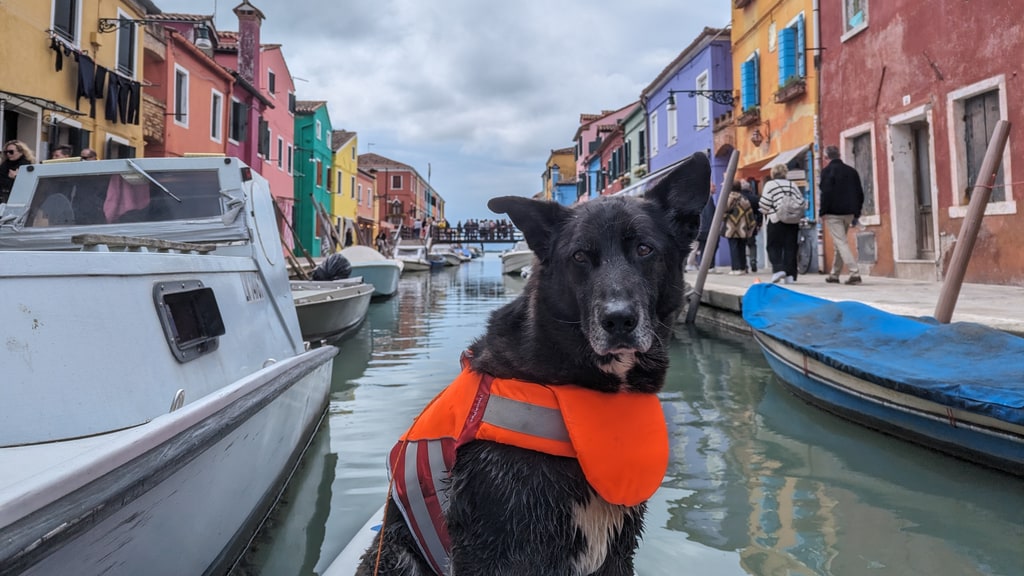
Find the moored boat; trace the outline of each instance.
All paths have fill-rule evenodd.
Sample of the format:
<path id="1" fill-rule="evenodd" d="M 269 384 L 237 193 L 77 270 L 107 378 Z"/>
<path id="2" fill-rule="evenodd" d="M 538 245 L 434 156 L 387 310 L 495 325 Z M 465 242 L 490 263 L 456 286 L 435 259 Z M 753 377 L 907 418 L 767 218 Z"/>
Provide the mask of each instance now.
<path id="1" fill-rule="evenodd" d="M 0 348 L 4 400 L 0 409 L 0 574 L 194 574 L 226 572 L 243 550 L 289 476 L 325 412 L 335 347 L 304 350 L 268 184 L 235 158 L 215 158 L 129 159 L 27 166 L 21 170 L 10 199 L 0 215 L 0 277 L 7 305 L 0 308 L 7 346 Z"/>
<path id="2" fill-rule="evenodd" d="M 360 324 L 366 315 L 374 289 L 373 285 L 363 282 L 361 277 L 329 281 L 291 281 L 291 287 L 303 339 L 309 343 L 339 337 L 348 330 Z"/>
<path id="3" fill-rule="evenodd" d="M 511 249 L 501 253 L 502 268 L 503 274 L 521 274 L 524 268 L 533 264 L 534 254 L 525 241 L 518 241 Z"/>
<path id="4" fill-rule="evenodd" d="M 366 246 L 352 246 L 342 250 L 340 254 L 347 258 L 352 268 L 352 275 L 362 277 L 364 282 L 374 285 L 373 298 L 386 298 L 392 296 L 397 290 L 398 282 L 404 267 L 403 262 L 393 258 L 388 258 L 376 250 Z"/>
<path id="5" fill-rule="evenodd" d="M 447 265 L 444 257 L 437 254 L 430 254 L 425 246 L 419 245 L 405 245 L 399 244 L 395 250 L 395 258 L 402 261 L 404 266 L 404 270 L 410 272 L 424 271 L 441 268 Z"/>
<path id="6" fill-rule="evenodd" d="M 814 405 L 861 424 L 968 460 L 1024 476 L 1024 339 L 986 326 L 963 322 L 941 324 L 932 319 L 916 319 L 891 314 L 857 302 L 832 302 L 769 284 L 754 284 L 743 298 L 743 315 L 773 370 L 793 393 Z"/>

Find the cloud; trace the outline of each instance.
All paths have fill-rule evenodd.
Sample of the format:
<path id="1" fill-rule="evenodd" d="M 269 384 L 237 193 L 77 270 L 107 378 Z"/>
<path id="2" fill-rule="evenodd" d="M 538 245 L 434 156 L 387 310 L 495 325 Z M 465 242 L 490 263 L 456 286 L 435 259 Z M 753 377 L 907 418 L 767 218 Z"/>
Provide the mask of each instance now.
<path id="1" fill-rule="evenodd" d="M 425 177 L 430 162 L 433 186 L 445 199 L 449 221 L 488 217 L 486 199 L 497 194 L 532 195 L 541 189 L 541 175 L 550 150 L 570 146 L 581 114 L 617 109 L 638 99 L 641 90 L 692 41 L 704 26 L 725 26 L 729 20 L 729 4 L 649 0 L 627 3 L 598 0 L 522 0 L 506 3 L 465 0 L 386 0 L 375 2 L 316 0 L 287 1 L 249 0 L 264 12 L 263 42 L 280 44 L 293 74 L 299 99 L 327 100 L 333 127 L 359 132 L 360 152 L 372 151 L 416 167 Z M 161 9 L 168 12 L 212 13 L 214 0 L 157 0 Z M 217 27 L 223 30 L 237 29 L 232 2 L 217 5 Z"/>

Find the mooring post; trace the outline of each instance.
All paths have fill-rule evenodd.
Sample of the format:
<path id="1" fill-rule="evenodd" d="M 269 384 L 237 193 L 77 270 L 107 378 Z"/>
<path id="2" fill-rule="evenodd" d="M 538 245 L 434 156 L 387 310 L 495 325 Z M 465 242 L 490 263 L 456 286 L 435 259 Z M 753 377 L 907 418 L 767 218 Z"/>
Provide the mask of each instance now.
<path id="1" fill-rule="evenodd" d="M 687 299 L 687 309 L 686 324 L 694 324 L 702 295 L 703 287 L 710 267 L 714 260 L 718 245 L 718 241 L 723 223 L 727 202 L 725 201 L 731 189 L 738 164 L 739 156 L 738 150 L 733 150 L 720 191 L 704 252 L 701 259 L 697 277 Z"/>

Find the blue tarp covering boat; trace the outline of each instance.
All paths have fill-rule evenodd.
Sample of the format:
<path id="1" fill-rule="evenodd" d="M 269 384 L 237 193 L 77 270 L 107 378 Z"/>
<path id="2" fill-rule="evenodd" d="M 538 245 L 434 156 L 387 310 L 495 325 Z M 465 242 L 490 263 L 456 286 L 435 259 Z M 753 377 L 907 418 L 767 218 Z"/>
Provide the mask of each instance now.
<path id="1" fill-rule="evenodd" d="M 1024 472 L 1024 339 L 974 322 L 941 324 L 930 318 L 912 318 L 891 314 L 858 302 L 833 302 L 770 284 L 753 284 L 743 298 L 743 315 L 775 371 L 798 395 L 852 419 L 982 462 L 994 453 L 997 467 Z"/>
<path id="2" fill-rule="evenodd" d="M 860 378 L 906 393 L 1008 422 L 1024 425 L 1024 339 L 983 325 L 971 323 L 940 324 L 929 318 L 917 319 L 890 314 L 858 302 L 832 302 L 770 284 L 754 284 L 743 299 L 743 317 L 751 327 L 785 342 L 811 356 Z"/>

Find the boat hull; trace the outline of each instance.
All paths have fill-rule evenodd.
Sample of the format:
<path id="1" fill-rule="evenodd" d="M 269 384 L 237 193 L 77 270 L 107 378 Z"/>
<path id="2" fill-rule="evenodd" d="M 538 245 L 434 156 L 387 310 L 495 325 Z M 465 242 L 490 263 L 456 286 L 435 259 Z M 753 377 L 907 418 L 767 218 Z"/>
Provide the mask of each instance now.
<path id="1" fill-rule="evenodd" d="M 971 413 L 887 388 L 859 378 L 818 361 L 755 329 L 755 339 L 761 347 L 769 364 L 789 390 L 806 401 L 835 414 L 868 427 L 974 462 L 1024 476 L 1024 427 L 985 416 Z"/>
<path id="2" fill-rule="evenodd" d="M 67 451 L 72 456 L 60 464 L 62 473 L 24 490 L 23 498 L 5 500 L 0 510 L 0 574 L 145 574 L 160 575 L 217 573 L 226 571 L 242 551 L 273 504 L 325 412 L 335 347 L 322 347 L 269 366 L 209 396 L 136 428 L 84 440 L 92 449 Z M 17 447 L 0 451 L 5 467 L 16 464 Z"/>
<path id="3" fill-rule="evenodd" d="M 534 255 L 531 250 L 530 252 L 512 252 L 506 253 L 501 255 L 503 274 L 521 274 L 523 268 L 532 265 Z"/>
<path id="4" fill-rule="evenodd" d="M 357 325 L 365 318 L 374 289 L 372 285 L 361 281 L 357 282 L 343 281 L 312 282 L 296 281 L 291 283 L 302 337 L 306 341 L 318 341 L 336 336 Z"/>
<path id="5" fill-rule="evenodd" d="M 358 263 L 352 262 L 352 276 L 362 276 L 364 282 L 372 284 L 374 288 L 373 298 L 386 298 L 392 296 L 397 290 L 399 280 L 402 270 L 401 264 L 397 261 L 390 260 L 388 261 Z"/>

